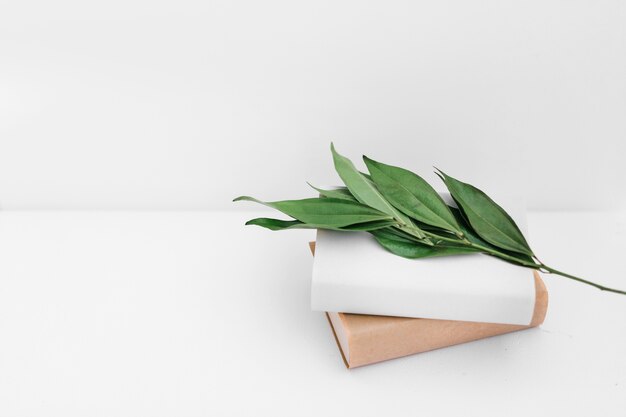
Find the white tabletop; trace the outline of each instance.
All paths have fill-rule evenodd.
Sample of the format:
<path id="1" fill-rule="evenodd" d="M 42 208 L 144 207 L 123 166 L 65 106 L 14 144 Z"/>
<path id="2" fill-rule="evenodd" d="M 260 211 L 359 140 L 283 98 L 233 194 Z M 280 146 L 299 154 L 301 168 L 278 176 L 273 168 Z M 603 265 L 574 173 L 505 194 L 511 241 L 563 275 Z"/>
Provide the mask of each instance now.
<path id="1" fill-rule="evenodd" d="M 311 256 L 306 243 L 315 235 L 313 231 L 272 232 L 242 224 L 258 212 L 0 212 L 0 416 L 120 416 L 337 415 L 380 416 L 389 413 L 396 415 L 581 415 L 623 416 L 626 411 L 626 297 L 601 292 L 556 276 L 544 276 L 551 296 L 548 316 L 543 327 L 346 371 L 323 313 L 310 311 Z M 530 242 L 543 261 L 555 267 L 610 285 L 626 289 L 626 213 L 552 213 L 529 213 Z"/>

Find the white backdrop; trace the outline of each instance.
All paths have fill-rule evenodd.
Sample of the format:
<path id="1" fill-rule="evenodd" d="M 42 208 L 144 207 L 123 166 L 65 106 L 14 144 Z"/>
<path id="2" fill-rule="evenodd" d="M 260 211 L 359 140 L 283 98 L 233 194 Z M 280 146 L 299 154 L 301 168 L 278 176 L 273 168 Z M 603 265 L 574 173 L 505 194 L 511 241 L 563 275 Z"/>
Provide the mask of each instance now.
<path id="1" fill-rule="evenodd" d="M 138 1 L 0 1 L 0 208 L 149 208 L 232 209 L 231 197 L 244 193 L 270 199 L 309 195 L 304 180 L 322 184 L 335 183 L 328 146 L 332 138 L 339 151 L 357 159 L 362 152 L 383 161 L 407 166 L 433 180 L 432 164 L 488 190 L 513 187 L 526 194 L 532 209 L 623 208 L 626 204 L 624 152 L 626 129 L 626 11 L 623 1 L 490 1 L 376 2 Z"/>

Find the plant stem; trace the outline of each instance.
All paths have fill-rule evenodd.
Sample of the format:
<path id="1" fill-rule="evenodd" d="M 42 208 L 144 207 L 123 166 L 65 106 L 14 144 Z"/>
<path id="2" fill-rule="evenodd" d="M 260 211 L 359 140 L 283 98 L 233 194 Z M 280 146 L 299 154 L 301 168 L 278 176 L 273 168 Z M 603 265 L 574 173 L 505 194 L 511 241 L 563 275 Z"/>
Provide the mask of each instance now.
<path id="1" fill-rule="evenodd" d="M 563 272 L 550 267 L 542 263 L 540 267 L 545 270 L 549 273 L 560 275 L 574 280 L 594 287 L 599 289 L 603 291 L 611 292 L 626 295 L 626 291 L 619 290 L 603 286 L 583 279 Z"/>
<path id="2" fill-rule="evenodd" d="M 462 240 L 461 240 L 453 238 L 445 237 L 431 232 L 425 231 L 423 231 L 425 235 L 436 239 L 445 241 L 457 244 L 466 244 L 470 242 Z"/>
<path id="3" fill-rule="evenodd" d="M 536 263 L 517 258 L 485 246 L 467 241 L 467 240 L 461 240 L 445 237 L 427 231 L 423 231 L 427 236 L 456 244 L 463 244 L 479 250 L 484 253 L 522 266 L 565 277 L 594 287 L 603 291 L 626 295 L 626 291 L 611 288 L 592 282 L 552 268 L 540 262 Z"/>
<path id="4" fill-rule="evenodd" d="M 511 262 L 528 267 L 534 268 L 536 269 L 539 265 L 522 260 L 524 259 L 519 259 L 502 252 L 477 244 L 471 242 L 465 239 L 461 240 L 441 236 L 430 232 L 424 231 L 426 235 L 437 239 L 453 243 L 458 244 L 469 246 L 477 249 L 482 252 L 505 260 Z"/>
<path id="5" fill-rule="evenodd" d="M 417 238 L 420 242 L 429 246 L 434 246 L 431 240 L 426 236 L 426 232 L 416 227 L 407 225 L 398 225 L 398 229 L 408 234 Z"/>

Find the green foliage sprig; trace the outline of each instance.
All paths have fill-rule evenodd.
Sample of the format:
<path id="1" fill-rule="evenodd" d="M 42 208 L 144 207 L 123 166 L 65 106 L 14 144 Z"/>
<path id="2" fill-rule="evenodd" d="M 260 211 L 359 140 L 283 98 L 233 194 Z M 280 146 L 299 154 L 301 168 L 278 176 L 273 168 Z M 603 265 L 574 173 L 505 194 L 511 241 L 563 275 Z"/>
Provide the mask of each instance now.
<path id="1" fill-rule="evenodd" d="M 594 283 L 547 266 L 536 257 L 517 225 L 504 209 L 478 188 L 458 180 L 436 168 L 436 173 L 443 181 L 459 208 L 448 206 L 432 186 L 419 176 L 405 169 L 381 163 L 364 156 L 363 160 L 370 174 L 361 173 L 349 159 L 339 154 L 331 143 L 331 150 L 335 168 L 346 187 L 326 190 L 313 187 L 319 194 L 318 198 L 269 202 L 263 202 L 247 196 L 238 197 L 234 201 L 248 200 L 260 203 L 282 212 L 295 220 L 283 220 L 268 218 L 257 218 L 247 221 L 246 225 L 256 225 L 272 230 L 303 228 L 370 232 L 382 247 L 394 254 L 408 258 L 420 258 L 471 253 L 483 253 L 516 265 L 563 276 L 595 287 L 601 290 L 622 294 L 626 292 Z"/>

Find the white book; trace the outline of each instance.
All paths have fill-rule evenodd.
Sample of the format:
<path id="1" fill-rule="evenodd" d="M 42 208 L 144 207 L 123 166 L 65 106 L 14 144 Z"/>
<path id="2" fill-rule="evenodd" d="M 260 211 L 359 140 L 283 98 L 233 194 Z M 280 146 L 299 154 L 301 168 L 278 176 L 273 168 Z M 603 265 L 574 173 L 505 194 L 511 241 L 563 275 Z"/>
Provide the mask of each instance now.
<path id="1" fill-rule="evenodd" d="M 318 230 L 312 277 L 311 304 L 313 310 L 334 312 L 465 321 L 527 325 L 531 322 L 535 305 L 535 286 L 532 270 L 514 265 L 483 254 L 466 254 L 447 257 L 408 259 L 390 253 L 380 246 L 370 234 L 365 232 L 341 232 Z M 524 233 L 526 225 L 525 208 L 521 200 L 509 197 L 497 200 L 516 222 Z M 447 201 L 451 201 L 448 195 L 442 194 Z"/>

